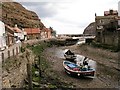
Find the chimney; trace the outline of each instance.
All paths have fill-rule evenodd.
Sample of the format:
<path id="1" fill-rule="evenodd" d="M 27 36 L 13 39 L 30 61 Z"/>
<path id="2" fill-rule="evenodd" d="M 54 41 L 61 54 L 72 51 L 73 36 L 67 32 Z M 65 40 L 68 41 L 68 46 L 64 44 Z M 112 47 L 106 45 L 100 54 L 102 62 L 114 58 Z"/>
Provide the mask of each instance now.
<path id="1" fill-rule="evenodd" d="M 113 15 L 113 10 L 111 8 L 109 11 L 110 15 Z"/>

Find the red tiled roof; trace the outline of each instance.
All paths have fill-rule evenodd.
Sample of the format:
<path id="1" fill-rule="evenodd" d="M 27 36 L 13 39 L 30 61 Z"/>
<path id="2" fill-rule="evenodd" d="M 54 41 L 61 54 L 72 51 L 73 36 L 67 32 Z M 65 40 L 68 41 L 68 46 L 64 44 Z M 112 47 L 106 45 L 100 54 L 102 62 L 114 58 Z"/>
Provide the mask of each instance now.
<path id="1" fill-rule="evenodd" d="M 40 34 L 40 31 L 42 31 L 38 28 L 24 28 L 24 31 L 28 32 L 26 33 L 29 34 Z"/>
<path id="2" fill-rule="evenodd" d="M 113 10 L 112 14 L 114 15 L 118 15 L 118 14 L 117 10 Z M 104 15 L 110 15 L 110 11 L 104 11 Z"/>

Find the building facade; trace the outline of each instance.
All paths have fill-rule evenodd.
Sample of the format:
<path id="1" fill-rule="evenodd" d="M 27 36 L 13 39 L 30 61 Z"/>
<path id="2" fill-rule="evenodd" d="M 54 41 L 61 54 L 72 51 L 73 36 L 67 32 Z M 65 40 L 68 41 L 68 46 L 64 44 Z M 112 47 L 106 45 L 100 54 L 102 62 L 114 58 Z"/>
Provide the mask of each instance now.
<path id="1" fill-rule="evenodd" d="M 49 29 L 51 28 L 43 28 L 43 30 L 41 30 L 41 37 L 42 39 L 46 38 L 50 39 L 52 37 L 52 33 L 51 35 L 52 31 Z"/>
<path id="2" fill-rule="evenodd" d="M 119 40 L 118 32 L 119 34 L 118 25 L 118 21 L 117 16 L 118 18 L 118 13 L 116 12 L 113 13 L 114 10 L 111 11 L 111 9 L 108 13 L 108 11 L 104 12 L 104 16 L 97 16 L 95 17 L 96 29 L 96 37 L 95 41 L 98 43 L 103 44 L 114 46 L 117 46 L 118 44 L 118 38 Z"/>
<path id="3" fill-rule="evenodd" d="M 24 28 L 24 30 L 27 34 L 27 38 L 28 40 L 31 39 L 40 39 L 41 38 L 41 34 L 40 36 L 41 30 L 38 28 Z"/>
<path id="4" fill-rule="evenodd" d="M 118 3 L 118 16 L 120 17 L 120 0 Z M 120 19 L 118 20 L 118 24 L 120 27 Z"/>

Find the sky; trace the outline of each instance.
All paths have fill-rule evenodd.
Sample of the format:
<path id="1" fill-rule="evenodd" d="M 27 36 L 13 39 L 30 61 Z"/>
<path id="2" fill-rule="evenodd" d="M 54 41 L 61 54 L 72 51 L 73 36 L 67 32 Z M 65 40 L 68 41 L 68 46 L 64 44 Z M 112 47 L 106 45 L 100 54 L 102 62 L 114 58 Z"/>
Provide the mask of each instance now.
<path id="1" fill-rule="evenodd" d="M 56 29 L 57 34 L 82 34 L 84 30 L 90 23 L 95 21 L 95 14 L 96 12 L 97 16 L 102 16 L 104 15 L 104 11 L 109 11 L 110 9 L 117 10 L 118 10 L 118 4 L 119 0 L 13 0 L 19 2 L 26 8 L 26 9 L 34 11 L 39 17 L 43 23 L 47 28 L 52 27 L 55 31 Z"/>

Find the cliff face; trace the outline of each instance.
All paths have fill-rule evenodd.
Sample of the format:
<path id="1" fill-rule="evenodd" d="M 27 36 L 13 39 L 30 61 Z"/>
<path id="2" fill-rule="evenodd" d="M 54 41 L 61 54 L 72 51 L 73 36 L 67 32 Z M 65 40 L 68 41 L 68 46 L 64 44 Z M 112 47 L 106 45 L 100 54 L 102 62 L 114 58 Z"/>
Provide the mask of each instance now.
<path id="1" fill-rule="evenodd" d="M 95 35 L 95 30 L 96 32 L 95 26 L 95 22 L 93 22 L 89 24 L 85 29 L 83 33 L 84 34 L 86 34 Z"/>
<path id="2" fill-rule="evenodd" d="M 36 13 L 32 11 L 30 11 L 26 9 L 20 4 L 16 2 L 4 2 L 0 5 L 2 8 L 2 17 L 1 18 L 4 23 L 9 25 L 13 27 L 16 23 L 18 26 L 19 27 L 23 28 L 32 27 L 43 28 L 44 26 L 44 25 L 40 20 Z"/>

